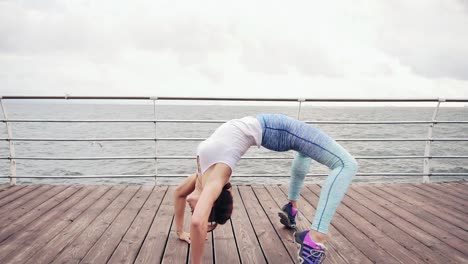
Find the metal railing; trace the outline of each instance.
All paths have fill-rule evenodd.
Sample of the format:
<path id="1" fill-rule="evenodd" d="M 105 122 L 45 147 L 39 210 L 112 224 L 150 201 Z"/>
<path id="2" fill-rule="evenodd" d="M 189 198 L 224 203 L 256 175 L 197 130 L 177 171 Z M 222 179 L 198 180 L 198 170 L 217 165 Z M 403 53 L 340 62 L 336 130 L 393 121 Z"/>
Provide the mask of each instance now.
<path id="1" fill-rule="evenodd" d="M 302 104 L 306 102 L 344 102 L 348 103 L 369 102 L 393 102 L 402 103 L 409 102 L 413 103 L 428 102 L 438 103 L 434 109 L 432 120 L 398 121 L 303 121 L 307 123 L 322 124 L 354 124 L 358 125 L 379 124 L 425 124 L 429 125 L 426 137 L 416 138 L 336 138 L 335 141 L 352 142 L 360 141 L 365 142 L 414 142 L 418 141 L 425 142 L 424 155 L 400 156 L 355 156 L 356 159 L 423 159 L 423 173 L 358 173 L 357 176 L 423 176 L 423 182 L 430 182 L 430 176 L 468 176 L 468 173 L 434 173 L 430 171 L 432 159 L 468 159 L 466 155 L 454 155 L 438 156 L 432 155 L 431 146 L 433 142 L 456 142 L 468 141 L 468 137 L 448 138 L 433 138 L 433 129 L 436 124 L 468 124 L 467 120 L 451 121 L 436 120 L 442 102 L 450 102 L 467 103 L 468 99 L 423 99 L 321 99 L 313 99 L 301 98 L 297 99 L 255 98 L 222 98 L 190 97 L 114 97 L 60 96 L 5 96 L 0 98 L 0 103 L 4 117 L 1 121 L 6 124 L 7 138 L 0 138 L 0 141 L 7 141 L 9 145 L 9 157 L 0 157 L 0 160 L 10 160 L 10 175 L 0 175 L 0 178 L 9 178 L 11 186 L 16 184 L 16 178 L 132 178 L 185 177 L 185 175 L 171 174 L 158 174 L 158 160 L 194 159 L 194 156 L 166 156 L 158 155 L 158 142 L 167 141 L 201 141 L 206 138 L 158 137 L 157 123 L 223 123 L 228 120 L 170 120 L 157 118 L 156 101 L 227 101 L 250 102 L 298 102 L 297 118 L 301 120 L 301 112 Z M 153 108 L 153 119 L 139 120 L 113 120 L 105 119 L 99 120 L 77 119 L 73 120 L 51 119 L 9 119 L 4 102 L 6 100 L 22 100 L 20 99 L 37 100 L 51 99 L 56 100 L 139 100 L 152 102 Z M 99 157 L 37 157 L 15 156 L 14 142 L 20 141 L 74 142 L 117 141 L 153 141 L 155 145 L 155 153 L 151 156 L 121 156 Z M 65 123 L 154 123 L 154 137 L 146 138 L 141 137 L 133 138 L 128 137 L 118 138 L 25 138 L 13 137 L 13 130 L 12 123 L 36 123 L 34 122 Z M 130 175 L 60 175 L 52 176 L 30 175 L 16 175 L 16 160 L 124 160 L 129 160 L 135 159 L 144 160 L 154 160 L 154 174 Z M 247 156 L 241 159 L 277 159 L 281 160 L 292 159 L 291 157 L 277 157 L 271 156 L 251 157 Z M 264 175 L 251 174 L 247 175 L 233 175 L 233 177 L 285 177 L 289 175 Z M 327 174 L 308 174 L 308 176 L 324 176 Z"/>

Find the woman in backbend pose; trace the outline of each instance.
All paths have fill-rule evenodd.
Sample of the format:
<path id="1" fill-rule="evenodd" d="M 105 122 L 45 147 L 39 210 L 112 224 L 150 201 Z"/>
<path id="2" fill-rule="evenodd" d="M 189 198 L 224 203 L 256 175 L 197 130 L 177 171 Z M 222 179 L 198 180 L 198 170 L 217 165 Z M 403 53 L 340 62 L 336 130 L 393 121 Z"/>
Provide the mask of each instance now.
<path id="1" fill-rule="evenodd" d="M 296 229 L 296 223 L 295 219 L 298 212 L 298 201 L 303 183 L 312 159 L 330 168 L 331 170 L 322 188 L 315 216 L 310 230 L 295 234 L 295 241 L 301 246 L 297 256 L 302 263 L 321 263 L 325 257 L 325 248 L 324 243 L 327 238 L 328 226 L 350 183 L 357 170 L 357 164 L 354 158 L 342 147 L 330 137 L 316 128 L 305 123 L 280 114 L 261 114 L 254 117 L 250 116 L 229 121 L 221 126 L 206 140 L 199 145 L 197 151 L 198 172 L 188 177 L 177 188 L 175 192 L 175 218 L 178 238 L 191 244 L 191 263 L 200 263 L 204 249 L 207 231 L 214 228 L 207 225 L 208 221 L 223 224 L 230 218 L 233 207 L 233 201 L 229 179 L 236 164 L 244 153 L 253 145 L 262 146 L 273 151 L 283 151 L 294 150 L 298 152 L 294 159 L 291 171 L 291 178 L 287 204 L 283 206 L 279 213 L 281 223 L 289 228 Z M 192 210 L 190 234 L 183 231 L 184 213 L 186 201 Z"/>

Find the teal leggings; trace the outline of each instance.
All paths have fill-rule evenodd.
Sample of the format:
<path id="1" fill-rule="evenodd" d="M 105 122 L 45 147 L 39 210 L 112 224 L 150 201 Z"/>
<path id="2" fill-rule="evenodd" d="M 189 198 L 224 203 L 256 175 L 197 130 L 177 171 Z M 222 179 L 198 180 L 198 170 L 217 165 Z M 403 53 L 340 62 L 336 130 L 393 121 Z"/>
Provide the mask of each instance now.
<path id="1" fill-rule="evenodd" d="M 301 189 L 306 175 L 309 170 L 312 159 L 328 167 L 330 172 L 321 190 L 320 196 L 315 216 L 311 228 L 322 233 L 327 233 L 331 220 L 335 213 L 337 208 L 344 196 L 358 168 L 357 162 L 346 150 L 330 137 L 318 129 L 305 123 L 283 115 L 271 114 L 256 115 L 262 127 L 262 146 L 275 151 L 281 151 L 294 150 L 298 152 L 293 162 L 291 170 L 291 178 L 288 199 L 295 201 L 299 199 Z"/>

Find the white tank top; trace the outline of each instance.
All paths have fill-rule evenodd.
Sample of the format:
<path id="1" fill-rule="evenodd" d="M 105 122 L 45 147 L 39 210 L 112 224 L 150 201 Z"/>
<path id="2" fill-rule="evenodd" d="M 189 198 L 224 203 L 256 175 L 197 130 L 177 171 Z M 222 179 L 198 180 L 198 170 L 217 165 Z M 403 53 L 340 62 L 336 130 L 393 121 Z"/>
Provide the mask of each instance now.
<path id="1" fill-rule="evenodd" d="M 250 147 L 255 145 L 260 146 L 262 139 L 262 129 L 260 124 L 256 118 L 251 116 L 250 116 L 239 119 L 234 119 L 229 121 L 218 127 L 210 137 L 198 145 L 197 154 L 199 158 L 201 172 L 204 173 L 208 168 L 217 163 L 224 163 L 230 167 L 232 171 L 240 159 Z"/>

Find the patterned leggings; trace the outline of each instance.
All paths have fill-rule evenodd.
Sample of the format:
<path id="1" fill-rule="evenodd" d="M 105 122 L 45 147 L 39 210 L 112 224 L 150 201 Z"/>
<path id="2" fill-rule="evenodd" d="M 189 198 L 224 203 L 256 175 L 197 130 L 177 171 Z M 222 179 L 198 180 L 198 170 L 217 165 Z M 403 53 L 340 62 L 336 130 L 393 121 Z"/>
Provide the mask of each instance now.
<path id="1" fill-rule="evenodd" d="M 346 150 L 330 137 L 318 129 L 305 123 L 284 115 L 276 114 L 261 114 L 256 116 L 262 127 L 262 146 L 268 149 L 276 151 L 283 151 L 294 150 L 298 152 L 293 162 L 291 170 L 291 178 L 288 199 L 293 200 L 298 200 L 305 176 L 309 170 L 311 159 L 327 166 L 331 170 L 322 188 L 315 216 L 311 228 L 322 233 L 327 233 L 330 222 L 346 192 L 358 168 L 357 162 Z"/>

